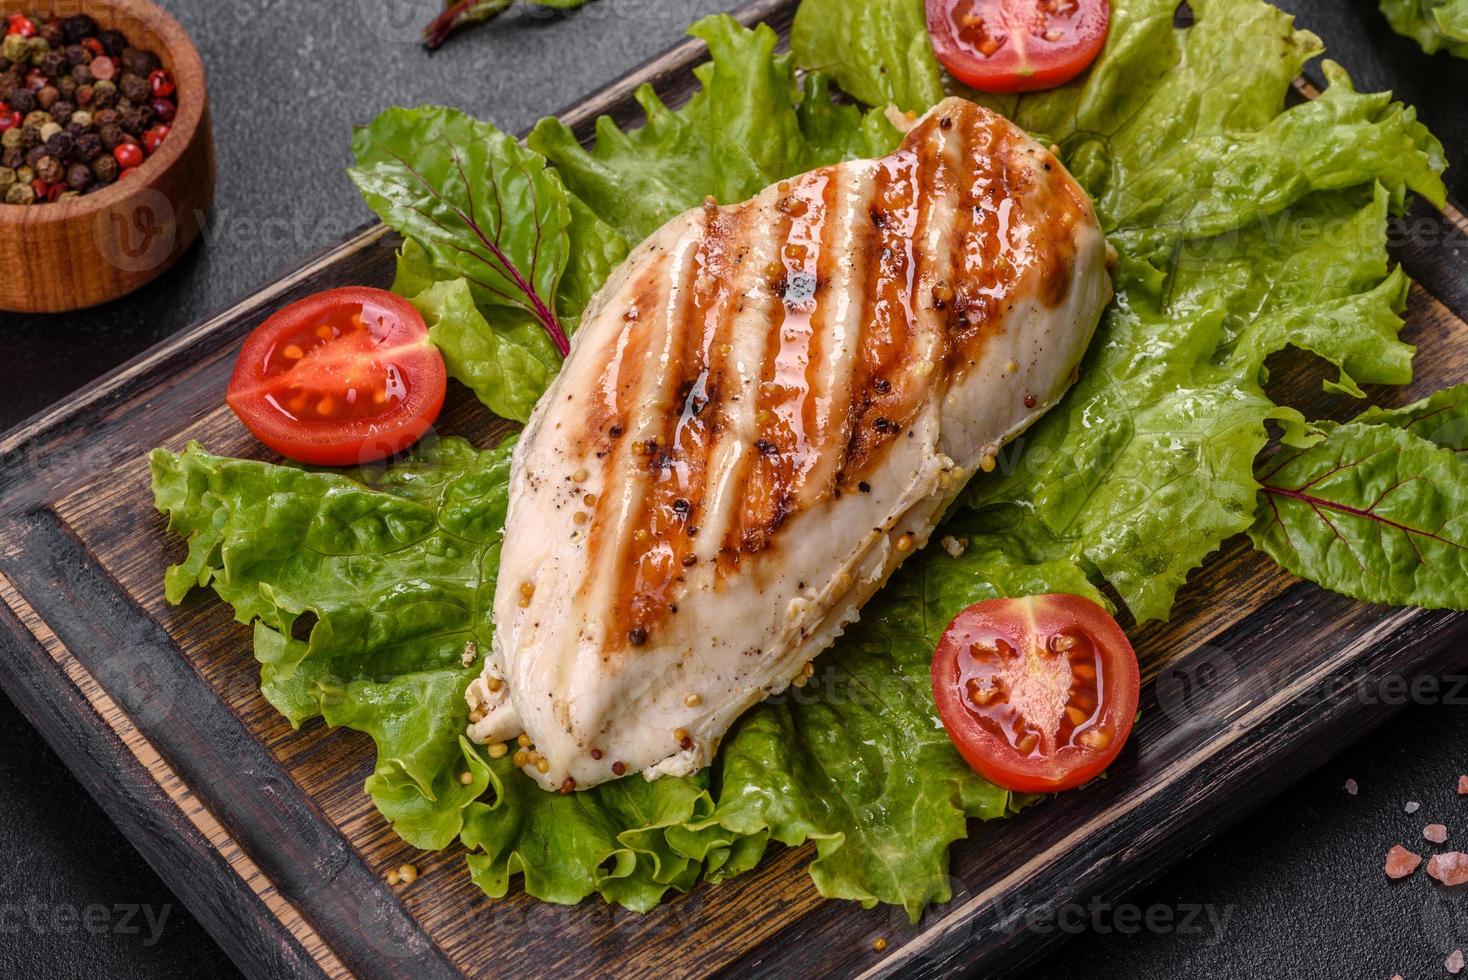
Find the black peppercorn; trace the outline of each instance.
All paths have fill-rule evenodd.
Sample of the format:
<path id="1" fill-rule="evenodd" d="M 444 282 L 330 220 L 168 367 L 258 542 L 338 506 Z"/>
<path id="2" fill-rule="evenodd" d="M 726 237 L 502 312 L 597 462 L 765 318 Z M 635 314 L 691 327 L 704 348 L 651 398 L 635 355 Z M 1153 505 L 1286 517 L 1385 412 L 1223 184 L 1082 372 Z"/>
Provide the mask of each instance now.
<path id="1" fill-rule="evenodd" d="M 155 54 L 151 52 L 129 47 L 122 52 L 121 60 L 124 71 L 133 73 L 145 79 L 153 71 L 162 68 L 161 62 Z"/>
<path id="2" fill-rule="evenodd" d="M 118 122 L 119 114 L 116 109 L 101 109 L 93 112 L 93 117 L 94 123 L 99 130 L 104 127 Z"/>
<path id="3" fill-rule="evenodd" d="M 0 151 L 0 164 L 11 169 L 17 169 L 24 163 L 24 151 L 18 146 L 13 147 L 7 147 Z"/>
<path id="4" fill-rule="evenodd" d="M 88 65 L 84 64 L 77 64 L 72 67 L 70 78 L 77 84 L 83 84 L 90 83 L 93 79 L 91 71 Z"/>
<path id="5" fill-rule="evenodd" d="M 37 108 L 36 94 L 23 86 L 13 91 L 10 100 L 11 109 L 20 112 L 23 116 Z"/>
<path id="6" fill-rule="evenodd" d="M 93 103 L 96 107 L 105 109 L 115 106 L 118 99 L 118 91 L 115 83 L 109 80 L 100 80 L 93 83 Z"/>
<path id="7" fill-rule="evenodd" d="M 93 54 L 80 44 L 76 43 L 66 45 L 64 52 L 68 62 L 73 67 L 86 64 L 91 60 Z"/>
<path id="8" fill-rule="evenodd" d="M 1 53 L 0 55 L 0 74 L 7 73 L 11 70 L 13 63 Z"/>
<path id="9" fill-rule="evenodd" d="M 75 102 L 75 96 L 78 86 L 75 80 L 69 76 L 64 76 L 55 83 L 62 99 L 71 102 Z"/>
<path id="10" fill-rule="evenodd" d="M 63 23 L 63 32 L 65 40 L 74 44 L 97 33 L 99 24 L 91 17 L 84 14 L 78 14 L 66 18 Z"/>
<path id="11" fill-rule="evenodd" d="M 39 66 L 48 78 L 54 78 L 68 71 L 70 66 L 65 54 L 61 51 L 53 50 L 46 53 L 42 58 Z"/>
<path id="12" fill-rule="evenodd" d="M 99 127 L 99 137 L 104 148 L 109 151 L 126 141 L 127 135 L 121 126 L 114 122 Z"/>
<path id="13" fill-rule="evenodd" d="M 74 138 L 87 131 L 90 127 L 90 122 L 84 122 L 77 120 L 79 115 L 85 117 L 83 113 L 74 113 L 72 119 L 67 123 L 65 131 Z"/>
<path id="14" fill-rule="evenodd" d="M 132 136 L 139 136 L 151 125 L 153 114 L 151 108 L 145 105 L 139 105 L 122 112 L 119 122 L 123 129 Z"/>
<path id="15" fill-rule="evenodd" d="M 27 150 L 25 154 L 24 161 L 25 165 L 35 168 L 41 159 L 46 157 L 50 154 L 44 144 L 40 144 Z"/>
<path id="16" fill-rule="evenodd" d="M 63 131 L 52 136 L 46 142 L 46 146 L 49 152 L 59 160 L 65 162 L 71 159 L 75 150 L 75 136 L 69 132 Z"/>
<path id="17" fill-rule="evenodd" d="M 54 156 L 48 154 L 40 157 L 34 165 L 38 177 L 48 185 L 60 182 L 66 178 L 65 168 L 61 161 Z"/>
<path id="18" fill-rule="evenodd" d="M 75 110 L 74 104 L 68 101 L 62 100 L 58 100 L 51 106 L 50 111 L 52 117 L 55 121 L 64 126 L 69 121 L 72 114 Z"/>
<path id="19" fill-rule="evenodd" d="M 48 21 L 39 28 L 39 37 L 44 39 L 51 47 L 61 47 L 66 41 L 64 29 L 61 23 L 54 21 Z"/>
<path id="20" fill-rule="evenodd" d="M 0 101 L 8 101 L 11 95 L 19 84 L 19 78 L 11 71 L 0 72 Z"/>
<path id="21" fill-rule="evenodd" d="M 83 191 L 93 183 L 93 175 L 91 169 L 84 163 L 77 162 L 70 165 L 66 172 L 66 184 L 72 191 Z"/>
<path id="22" fill-rule="evenodd" d="M 86 107 L 93 104 L 94 90 L 92 84 L 83 84 L 77 86 L 74 96 L 74 101 L 80 106 Z"/>
<path id="23" fill-rule="evenodd" d="M 19 144 L 20 148 L 24 151 L 28 151 L 43 142 L 39 128 L 32 125 L 24 125 L 20 131 Z"/>
<path id="24" fill-rule="evenodd" d="M 105 53 L 109 56 L 114 58 L 120 56 L 127 47 L 126 37 L 119 31 L 110 29 L 101 31 L 97 35 L 97 39 L 102 46 Z"/>
<path id="25" fill-rule="evenodd" d="M 82 162 L 89 163 L 103 153 L 103 146 L 100 137 L 94 132 L 84 132 L 76 137 L 74 145 L 74 153 L 76 158 Z"/>
<path id="26" fill-rule="evenodd" d="M 44 86 L 36 92 L 36 104 L 40 109 L 48 111 L 55 102 L 60 99 L 60 94 L 58 89 L 53 85 L 47 85 Z"/>
<path id="27" fill-rule="evenodd" d="M 148 101 L 151 95 L 151 87 L 145 74 L 139 74 L 131 72 L 124 72 L 119 81 L 118 86 L 121 95 L 135 103 Z"/>
<path id="28" fill-rule="evenodd" d="M 110 183 L 116 180 L 119 172 L 119 164 L 112 155 L 104 154 L 97 157 L 91 164 L 91 169 L 94 176 L 98 181 Z"/>

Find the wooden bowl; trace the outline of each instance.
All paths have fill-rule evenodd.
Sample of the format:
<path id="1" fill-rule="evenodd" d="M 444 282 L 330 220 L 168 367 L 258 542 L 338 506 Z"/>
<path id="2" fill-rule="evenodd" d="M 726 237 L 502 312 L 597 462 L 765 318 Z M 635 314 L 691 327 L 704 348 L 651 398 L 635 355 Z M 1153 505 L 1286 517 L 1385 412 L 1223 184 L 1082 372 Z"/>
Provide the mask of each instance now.
<path id="1" fill-rule="evenodd" d="M 175 78 L 178 111 L 165 142 L 133 174 L 94 194 L 27 206 L 0 204 L 0 309 L 21 312 L 61 312 L 97 305 L 139 288 L 169 268 L 200 235 L 215 189 L 215 159 L 202 60 L 190 39 L 174 18 L 148 0 L 0 0 L 0 13 L 23 12 L 41 19 L 87 13 L 102 27 L 120 30 L 134 47 L 153 51 Z"/>

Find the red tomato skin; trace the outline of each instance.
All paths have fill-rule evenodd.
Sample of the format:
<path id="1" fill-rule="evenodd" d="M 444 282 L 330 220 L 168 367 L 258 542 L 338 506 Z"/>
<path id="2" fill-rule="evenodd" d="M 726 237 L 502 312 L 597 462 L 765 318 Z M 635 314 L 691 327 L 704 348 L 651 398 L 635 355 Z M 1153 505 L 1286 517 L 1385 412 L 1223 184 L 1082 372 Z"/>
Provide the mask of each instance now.
<path id="1" fill-rule="evenodd" d="M 344 287 L 321 292 L 280 309 L 256 328 L 242 346 L 225 399 L 240 420 L 258 440 L 284 457 L 312 465 L 340 467 L 361 465 L 384 459 L 407 450 L 429 432 L 442 409 L 446 394 L 446 369 L 441 355 L 428 338 L 427 327 L 418 311 L 406 300 L 388 291 L 369 287 Z M 395 322 L 388 335 L 394 348 L 412 348 L 395 362 L 406 370 L 409 380 L 409 397 L 384 415 L 336 422 L 302 422 L 288 418 L 264 400 L 270 388 L 263 368 L 277 343 L 338 309 L 354 306 L 386 312 Z"/>
<path id="2" fill-rule="evenodd" d="M 1127 741 L 1137 710 L 1140 688 L 1140 673 L 1135 653 L 1121 628 L 1105 609 L 1088 599 L 1071 595 L 1045 595 L 1021 598 L 988 600 L 968 607 L 949 624 L 935 651 L 931 676 L 934 696 L 942 722 L 960 754 L 977 773 L 996 785 L 1022 793 L 1056 793 L 1082 785 L 1101 774 L 1117 757 Z M 1062 747 L 1051 760 L 1028 760 L 980 723 L 969 709 L 961 683 L 960 654 L 975 633 L 1023 638 L 1026 617 L 1032 627 L 1043 624 L 1046 636 L 1064 629 L 1081 632 L 1094 639 L 1105 665 L 1107 694 L 1102 703 L 1102 727 L 1111 734 L 1111 743 L 1101 752 L 1071 746 Z"/>
<path id="3" fill-rule="evenodd" d="M 1030 63 L 1020 64 L 1011 45 L 984 59 L 957 36 L 951 15 L 957 0 L 928 0 L 926 6 L 928 27 L 935 51 L 944 68 L 960 82 L 977 91 L 999 94 L 1040 91 L 1061 86 L 1081 74 L 1099 55 L 1109 34 L 1110 9 L 1108 0 L 1081 0 L 1084 21 L 1077 42 L 1066 50 L 1040 50 Z M 987 0 L 987 6 L 1035 8 L 1035 0 Z M 1045 44 L 1035 38 L 1032 43 Z"/>

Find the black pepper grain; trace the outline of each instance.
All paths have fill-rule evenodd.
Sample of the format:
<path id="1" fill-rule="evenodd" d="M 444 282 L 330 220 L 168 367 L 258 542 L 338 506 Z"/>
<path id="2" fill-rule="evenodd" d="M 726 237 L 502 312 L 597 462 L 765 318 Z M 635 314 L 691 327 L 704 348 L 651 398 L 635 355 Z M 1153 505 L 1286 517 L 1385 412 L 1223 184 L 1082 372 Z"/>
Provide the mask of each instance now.
<path id="1" fill-rule="evenodd" d="M 13 90 L 10 100 L 11 108 L 24 116 L 38 107 L 35 93 L 24 87 Z"/>
<path id="2" fill-rule="evenodd" d="M 125 71 L 118 84 L 118 89 L 122 97 L 129 99 L 134 103 L 140 103 L 148 100 L 151 94 L 151 87 L 145 75 L 141 75 Z"/>
<path id="3" fill-rule="evenodd" d="M 121 57 L 122 68 L 126 71 L 142 77 L 145 82 L 148 75 L 152 72 L 162 67 L 161 62 L 154 53 L 130 47 L 126 47 L 122 52 Z"/>
<path id="4" fill-rule="evenodd" d="M 70 70 L 70 65 L 63 51 L 53 50 L 43 55 L 38 66 L 48 78 L 55 78 Z"/>
<path id="5" fill-rule="evenodd" d="M 100 127 L 99 134 L 103 147 L 109 151 L 113 150 L 127 140 L 127 135 L 120 124 L 110 123 Z"/>
<path id="6" fill-rule="evenodd" d="M 63 126 L 69 121 L 72 114 L 75 110 L 75 105 L 68 101 L 62 100 L 58 100 L 50 107 L 50 114 L 55 121 Z"/>
<path id="7" fill-rule="evenodd" d="M 126 132 L 133 136 L 139 136 L 152 124 L 153 114 L 152 109 L 145 105 L 138 105 L 123 111 L 120 116 L 119 123 Z"/>
<path id="8" fill-rule="evenodd" d="M 97 39 L 108 56 L 116 58 L 122 54 L 127 47 L 126 37 L 119 31 L 109 29 L 98 32 Z"/>
<path id="9" fill-rule="evenodd" d="M 94 176 L 99 182 L 110 183 L 117 179 L 119 171 L 119 166 L 115 158 L 109 154 L 102 154 L 92 161 L 91 168 Z"/>
<path id="10" fill-rule="evenodd" d="M 76 44 L 85 38 L 97 34 L 99 25 L 93 18 L 85 14 L 76 14 L 65 19 L 62 24 L 64 38 L 68 42 Z"/>
<path id="11" fill-rule="evenodd" d="M 74 154 L 77 159 L 85 163 L 89 163 L 98 157 L 104 150 L 99 136 L 94 132 L 84 132 L 75 138 Z"/>
<path id="12" fill-rule="evenodd" d="M 86 190 L 93 182 L 93 176 L 90 168 L 84 163 L 78 162 L 72 164 L 67 168 L 66 175 L 67 186 L 74 191 L 80 192 Z"/>
<path id="13" fill-rule="evenodd" d="M 75 150 L 75 135 L 64 131 L 56 134 L 46 141 L 46 146 L 49 152 L 59 160 L 65 162 L 73 158 Z"/>

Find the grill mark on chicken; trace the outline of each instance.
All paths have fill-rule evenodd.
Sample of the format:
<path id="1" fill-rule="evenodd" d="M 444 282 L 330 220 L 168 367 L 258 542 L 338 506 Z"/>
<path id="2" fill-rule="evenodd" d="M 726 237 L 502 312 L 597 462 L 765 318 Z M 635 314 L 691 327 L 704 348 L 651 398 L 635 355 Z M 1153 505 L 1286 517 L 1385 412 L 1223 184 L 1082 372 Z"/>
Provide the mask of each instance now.
<path id="1" fill-rule="evenodd" d="M 608 642 L 615 649 L 637 636 L 645 643 L 654 629 L 673 610 L 688 568 L 696 563 L 695 538 L 706 495 L 707 466 L 720 430 L 722 379 L 727 370 L 724 334 L 730 319 L 738 243 L 748 222 L 748 209 L 709 211 L 702 235 L 681 284 L 682 304 L 675 322 L 691 325 L 670 357 L 668 376 L 677 382 L 666 387 L 673 399 L 659 415 L 662 425 L 657 434 L 642 441 L 640 465 L 633 465 L 633 476 L 648 484 L 629 540 L 626 572 L 619 581 L 621 590 L 614 608 L 620 614 Z"/>
<path id="2" fill-rule="evenodd" d="M 738 526 L 724 544 L 735 555 L 763 551 L 795 507 L 795 501 L 821 448 L 825 420 L 818 417 L 818 401 L 823 393 L 818 378 L 823 352 L 825 283 L 830 278 L 824 257 L 830 250 L 826 238 L 835 186 L 833 173 L 817 172 L 787 183 L 775 209 L 785 217 L 776 238 L 783 243 L 770 272 L 778 277 L 772 289 L 779 302 L 771 321 L 760 378 L 756 411 L 757 432 Z"/>

